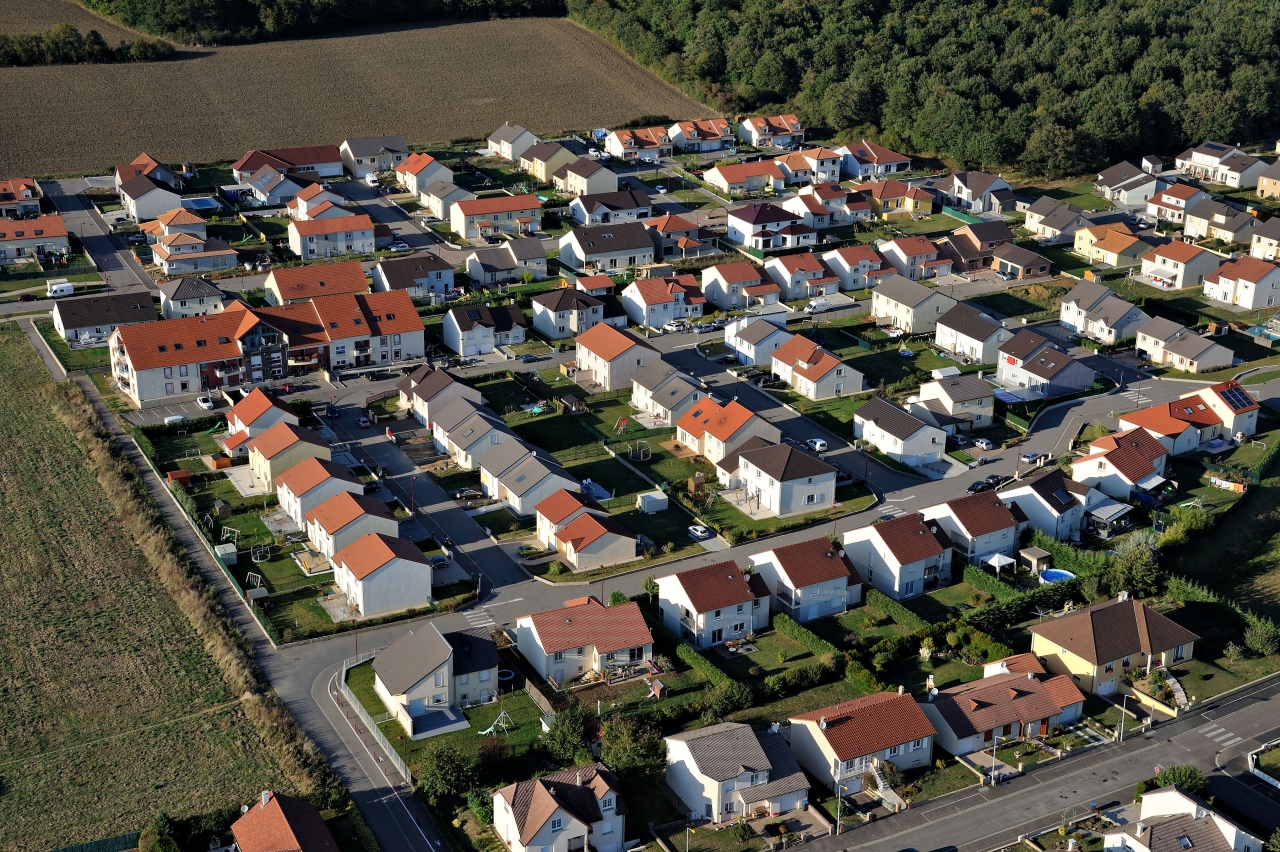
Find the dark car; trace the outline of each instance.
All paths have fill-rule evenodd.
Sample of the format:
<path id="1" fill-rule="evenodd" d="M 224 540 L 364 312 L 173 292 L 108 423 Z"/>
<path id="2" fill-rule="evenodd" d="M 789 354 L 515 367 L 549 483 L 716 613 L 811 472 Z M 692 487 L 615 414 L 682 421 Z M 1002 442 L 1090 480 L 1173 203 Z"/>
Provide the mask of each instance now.
<path id="1" fill-rule="evenodd" d="M 523 363 L 532 363 L 547 359 L 550 356 L 545 356 L 533 354 L 525 354 L 516 359 Z"/>
<path id="2" fill-rule="evenodd" d="M 967 494 L 974 494 L 986 491 L 991 487 L 986 481 L 978 481 L 972 483 L 967 489 Z"/>
<path id="3" fill-rule="evenodd" d="M 991 474 L 984 480 L 989 487 L 995 488 L 1000 486 L 1005 481 L 1005 477 L 998 474 Z"/>
<path id="4" fill-rule="evenodd" d="M 35 294 L 29 293 L 22 293 L 18 295 L 17 300 L 20 302 L 24 302 L 35 301 L 39 299 Z"/>

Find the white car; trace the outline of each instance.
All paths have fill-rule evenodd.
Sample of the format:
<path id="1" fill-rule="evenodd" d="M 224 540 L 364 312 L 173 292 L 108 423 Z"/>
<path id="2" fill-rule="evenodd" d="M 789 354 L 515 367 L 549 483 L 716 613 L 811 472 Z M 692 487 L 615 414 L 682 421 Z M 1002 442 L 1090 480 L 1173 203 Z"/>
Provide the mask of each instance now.
<path id="1" fill-rule="evenodd" d="M 196 403 L 198 407 L 204 410 L 213 410 L 215 407 L 210 397 L 206 396 L 197 397 Z"/>
<path id="2" fill-rule="evenodd" d="M 669 333 L 677 333 L 685 331 L 687 327 L 683 322 L 674 320 L 665 324 L 662 328 L 663 331 Z"/>
<path id="3" fill-rule="evenodd" d="M 389 247 L 389 251 L 396 252 L 403 252 L 410 251 L 411 247 L 406 243 L 402 241 L 395 241 Z"/>
<path id="4" fill-rule="evenodd" d="M 989 451 L 994 449 L 994 443 L 985 438 L 978 438 L 973 441 L 975 447 L 985 451 Z"/>
<path id="5" fill-rule="evenodd" d="M 707 540 L 713 537 L 712 531 L 707 527 L 699 525 L 689 526 L 688 530 L 690 537 L 697 541 Z"/>
<path id="6" fill-rule="evenodd" d="M 372 188 L 376 188 L 380 187 L 380 181 L 377 174 L 372 172 L 365 176 L 365 184 Z"/>
<path id="7" fill-rule="evenodd" d="M 823 439 L 811 438 L 806 441 L 806 445 L 812 450 L 819 453 L 826 452 L 828 448 L 827 442 Z"/>

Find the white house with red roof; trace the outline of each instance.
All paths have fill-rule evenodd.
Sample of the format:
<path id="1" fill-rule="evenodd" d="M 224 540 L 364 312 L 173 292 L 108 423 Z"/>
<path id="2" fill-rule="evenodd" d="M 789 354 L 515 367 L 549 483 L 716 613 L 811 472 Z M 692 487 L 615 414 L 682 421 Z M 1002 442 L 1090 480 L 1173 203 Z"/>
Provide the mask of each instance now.
<path id="1" fill-rule="evenodd" d="M 727 212 L 726 236 L 730 241 L 748 248 L 766 252 L 815 244 L 817 240 L 816 229 L 804 224 L 804 217 L 769 202 L 751 202 Z"/>
<path id="2" fill-rule="evenodd" d="M 896 271 L 874 247 L 867 245 L 853 245 L 825 252 L 820 256 L 826 266 L 839 280 L 839 289 L 844 291 L 874 287 L 881 280 Z"/>
<path id="3" fill-rule="evenodd" d="M 430 561 L 412 541 L 383 534 L 369 532 L 332 555 L 331 563 L 334 567 L 334 582 L 346 596 L 351 607 L 363 617 L 378 616 L 411 608 L 427 606 L 432 603 L 432 567 Z"/>
<path id="4" fill-rule="evenodd" d="M 821 183 L 801 188 L 797 193 L 797 197 L 805 200 L 805 210 L 816 209 L 808 202 L 815 201 L 823 206 L 830 216 L 830 225 L 843 224 L 858 221 L 868 221 L 871 217 L 871 204 L 859 193 L 850 191 L 837 183 Z M 793 199 L 789 199 L 783 204 L 794 211 L 790 205 Z"/>
<path id="5" fill-rule="evenodd" d="M 634 561 L 638 554 L 638 541 L 635 533 L 608 514 L 584 513 L 568 523 L 561 525 L 554 536 L 555 548 L 574 572 L 593 570 L 621 563 Z"/>
<path id="6" fill-rule="evenodd" d="M 227 414 L 227 437 L 218 439 L 228 454 L 248 454 L 243 442 L 262 434 L 278 423 L 285 422 L 295 426 L 299 425 L 299 418 L 292 408 L 282 400 L 266 393 L 260 388 L 254 388 L 251 392 L 233 406 Z"/>
<path id="7" fill-rule="evenodd" d="M 1179 455 L 1196 450 L 1215 438 L 1229 438 L 1241 433 L 1248 437 L 1256 432 L 1259 404 L 1238 382 L 1230 381 L 1190 392 L 1173 401 L 1152 406 L 1119 416 L 1121 430 L 1144 429 L 1150 436 L 1161 443 L 1170 455 Z"/>
<path id="8" fill-rule="evenodd" d="M 912 696 L 894 692 L 882 692 L 790 717 L 791 749 L 798 762 L 829 790 L 839 783 L 845 796 L 862 792 L 864 775 L 889 762 L 904 770 L 930 765 L 935 729 Z"/>
<path id="9" fill-rule="evenodd" d="M 300 190 L 295 197 L 285 205 L 290 217 L 301 220 L 354 214 L 344 208 L 347 199 L 337 193 L 324 188 L 322 184 L 312 183 Z"/>
<path id="10" fill-rule="evenodd" d="M 335 554 L 352 544 L 366 534 L 377 533 L 393 538 L 398 536 L 399 523 L 393 516 L 385 503 L 376 498 L 340 491 L 304 515 L 308 539 L 315 550 L 325 557 L 332 559 Z"/>
<path id="11" fill-rule="evenodd" d="M 180 189 L 180 181 L 169 166 L 160 162 L 149 154 L 143 151 L 128 164 L 119 164 L 114 167 L 114 188 L 118 192 L 122 184 L 135 177 L 143 175 L 150 177 L 175 189 Z"/>
<path id="12" fill-rule="evenodd" d="M 302 528 L 307 527 L 306 515 L 330 498 L 342 492 L 358 495 L 364 494 L 365 485 L 346 465 L 321 458 L 311 458 L 298 463 L 282 474 L 276 477 L 274 482 L 280 507 Z"/>
<path id="13" fill-rule="evenodd" d="M 282 420 L 249 440 L 245 444 L 252 475 L 267 493 L 275 489 L 274 479 L 309 458 L 331 459 L 331 451 L 327 442 L 316 431 Z"/>
<path id="14" fill-rule="evenodd" d="M 517 649 L 538 674 L 561 687 L 590 673 L 602 674 L 644 663 L 653 657 L 653 639 L 637 604 L 633 602 L 606 607 L 593 596 L 567 600 L 562 608 L 536 613 L 518 618 L 515 627 Z"/>
<path id="15" fill-rule="evenodd" d="M 237 263 L 237 252 L 227 242 L 181 232 L 158 235 L 151 245 L 154 264 L 166 277 L 221 270 L 235 267 Z"/>
<path id="16" fill-rule="evenodd" d="M 536 532 L 539 542 L 548 550 L 556 550 L 556 534 L 563 528 L 585 514 L 593 514 L 599 517 L 606 517 L 609 513 L 592 498 L 582 493 L 561 488 L 540 501 L 534 508 L 536 523 Z"/>
<path id="17" fill-rule="evenodd" d="M 696 648 L 705 648 L 733 639 L 743 639 L 750 633 L 766 629 L 769 625 L 770 591 L 759 574 L 745 575 L 732 560 L 695 568 L 657 578 L 658 600 L 664 626 L 674 634 Z"/>
<path id="18" fill-rule="evenodd" d="M 833 354 L 802 335 L 795 335 L 774 351 L 771 358 L 771 370 L 781 381 L 785 381 L 798 393 L 811 400 L 819 400 L 859 393 L 863 388 L 864 378 L 861 372 L 846 364 Z"/>
<path id="19" fill-rule="evenodd" d="M 836 224 L 832 211 L 827 208 L 820 199 L 811 194 L 802 194 L 798 193 L 783 200 L 779 205 L 785 210 L 802 217 L 803 224 L 816 229 L 828 228 Z"/>
<path id="20" fill-rule="evenodd" d="M 337 852 L 339 848 L 318 810 L 306 801 L 264 790 L 259 800 L 246 807 L 231 827 L 232 836 L 240 852 Z"/>
<path id="21" fill-rule="evenodd" d="M 1086 454 L 1071 461 L 1071 474 L 1074 481 L 1095 487 L 1112 498 L 1124 500 L 1145 498 L 1160 493 L 1167 481 L 1164 477 L 1167 465 L 1168 449 L 1144 428 L 1137 428 L 1099 438 L 1090 444 Z"/>
<path id="22" fill-rule="evenodd" d="M 814 298 L 833 294 L 839 291 L 840 278 L 813 252 L 791 254 L 771 258 L 765 262 L 764 271 L 782 289 L 782 300 L 789 301 Z"/>
<path id="23" fill-rule="evenodd" d="M 943 254 L 937 245 L 924 236 L 913 236 L 900 238 L 880 244 L 879 251 L 899 274 L 911 280 L 919 280 L 940 277 L 951 273 L 952 260 Z"/>
<path id="24" fill-rule="evenodd" d="M 693 273 L 673 276 L 641 279 L 632 282 L 623 289 L 620 300 L 628 318 L 638 326 L 660 330 L 666 323 L 676 320 L 685 320 L 701 317 L 707 300 Z"/>
<path id="25" fill-rule="evenodd" d="M 614 157 L 624 160 L 637 160 L 642 159 L 655 160 L 672 156 L 673 143 L 667 129 L 662 127 L 651 127 L 636 129 L 621 129 L 610 132 L 606 138 L 604 145 L 606 151 Z"/>
<path id="26" fill-rule="evenodd" d="M 749 438 L 758 437 L 775 444 L 781 441 L 781 430 L 735 400 L 722 406 L 709 398 L 703 398 L 676 422 L 676 441 L 715 464 Z"/>
<path id="27" fill-rule="evenodd" d="M 867 584 L 879 590 L 894 600 L 902 600 L 921 595 L 928 589 L 950 581 L 953 543 L 940 521 L 925 521 L 920 514 L 908 514 L 845 532 L 843 545 L 844 550 L 863 575 Z"/>
<path id="28" fill-rule="evenodd" d="M 909 171 L 911 166 L 911 158 L 864 139 L 860 143 L 842 146 L 834 151 L 841 156 L 841 171 L 849 176 L 861 179 L 872 178 Z"/>
<path id="29" fill-rule="evenodd" d="M 655 245 L 655 258 L 678 255 L 684 257 L 718 252 L 712 235 L 706 234 L 695 224 L 680 216 L 674 215 L 665 215 L 643 221 L 644 225 Z"/>
<path id="30" fill-rule="evenodd" d="M 631 379 L 637 372 L 660 358 L 660 354 L 654 347 L 625 330 L 602 323 L 577 336 L 576 365 L 579 371 L 587 371 L 605 392 L 631 387 Z"/>
<path id="31" fill-rule="evenodd" d="M 517 235 L 538 232 L 541 228 L 542 206 L 536 195 L 525 194 L 516 196 L 502 195 L 458 201 L 450 208 L 450 228 L 455 234 L 469 240 L 504 233 Z"/>
<path id="32" fill-rule="evenodd" d="M 427 153 L 419 152 L 411 154 L 402 162 L 395 166 L 396 182 L 411 194 L 416 195 L 429 185 L 437 181 L 454 183 L 454 172 Z"/>
<path id="33" fill-rule="evenodd" d="M 764 274 L 761 269 L 748 261 L 743 260 L 715 265 L 702 270 L 702 291 L 710 303 L 721 310 L 732 310 L 777 304 L 782 289 Z"/>
<path id="34" fill-rule="evenodd" d="M 337 263 L 273 269 L 268 275 L 264 283 L 264 296 L 268 305 L 284 305 L 305 302 L 315 298 L 344 294 L 368 293 L 370 286 L 362 266 L 357 260 Z"/>
<path id="35" fill-rule="evenodd" d="M 758 147 L 784 147 L 803 143 L 805 129 L 795 114 L 780 114 L 782 115 L 753 117 L 745 120 L 738 126 L 738 138 L 751 145 Z"/>
<path id="36" fill-rule="evenodd" d="M 23 263 L 49 256 L 69 253 L 70 249 L 67 230 L 63 217 L 56 215 L 43 215 L 34 219 L 20 220 L 0 220 L 0 266 Z"/>
<path id="37" fill-rule="evenodd" d="M 1183 222 L 1186 211 L 1201 201 L 1211 197 L 1200 188 L 1184 183 L 1176 183 L 1159 191 L 1146 203 L 1146 214 L 1156 219 L 1177 223 Z"/>
<path id="38" fill-rule="evenodd" d="M 1193 244 L 1180 241 L 1173 241 L 1158 247 L 1143 257 L 1141 263 L 1141 275 L 1150 283 L 1163 289 L 1181 289 L 1200 285 L 1218 269 L 1223 260 L 1221 256 Z"/>
<path id="39" fill-rule="evenodd" d="M 771 548 L 748 556 L 753 572 L 761 577 L 773 599 L 770 604 L 775 611 L 781 612 L 801 623 L 840 613 L 861 602 L 863 577 L 845 549 L 823 536 L 793 544 Z"/>
<path id="40" fill-rule="evenodd" d="M 1274 264 L 1251 256 L 1246 256 L 1225 263 L 1204 279 L 1204 295 L 1206 299 L 1252 310 L 1280 305 L 1280 268 Z"/>
<path id="41" fill-rule="evenodd" d="M 40 199 L 44 197 L 37 181 L 31 178 L 12 178 L 10 179 L 0 179 L 0 217 L 16 219 L 40 214 Z"/>
<path id="42" fill-rule="evenodd" d="M 920 515 L 926 522 L 937 521 L 950 539 L 955 555 L 974 565 L 983 565 L 995 554 L 1016 559 L 1021 534 L 1029 520 L 1014 501 L 1007 504 L 994 492 L 980 492 L 921 509 Z"/>
<path id="43" fill-rule="evenodd" d="M 733 147 L 735 137 L 729 122 L 721 118 L 711 118 L 675 122 L 666 132 L 675 148 L 687 153 L 701 153 Z"/>
<path id="44" fill-rule="evenodd" d="M 335 257 L 354 254 L 372 254 L 375 248 L 374 223 L 367 213 L 358 215 L 315 218 L 304 220 L 292 219 L 288 226 L 288 242 L 290 250 L 296 255 L 304 259 Z"/>
<path id="45" fill-rule="evenodd" d="M 152 221 L 146 222 L 139 226 L 139 231 L 146 236 L 148 245 L 154 244 L 160 237 L 182 233 L 204 239 L 207 235 L 207 223 L 203 218 L 184 208 L 178 207 L 165 212 Z"/>
<path id="46" fill-rule="evenodd" d="M 264 166 L 270 166 L 286 174 L 298 173 L 302 176 L 314 179 L 343 175 L 344 164 L 337 145 L 320 145 L 264 150 L 251 150 L 232 165 L 232 177 L 237 182 L 243 182 Z"/>
<path id="47" fill-rule="evenodd" d="M 703 177 L 706 183 L 728 195 L 737 195 L 768 190 L 780 191 L 786 186 L 786 176 L 776 163 L 770 160 L 761 160 L 747 163 L 729 164 L 719 164 L 705 171 Z"/>

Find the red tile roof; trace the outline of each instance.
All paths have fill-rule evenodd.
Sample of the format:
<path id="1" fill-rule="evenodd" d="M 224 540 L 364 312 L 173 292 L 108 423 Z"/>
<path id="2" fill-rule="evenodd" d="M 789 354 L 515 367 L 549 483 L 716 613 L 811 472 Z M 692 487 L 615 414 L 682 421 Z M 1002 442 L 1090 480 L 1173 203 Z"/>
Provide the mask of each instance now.
<path id="1" fill-rule="evenodd" d="M 312 300 L 311 305 L 326 335 L 332 340 L 352 337 L 392 335 L 422 330 L 423 326 L 410 296 L 403 290 L 326 296 Z"/>
<path id="2" fill-rule="evenodd" d="M 854 246 L 847 246 L 837 249 L 833 252 L 851 266 L 855 266 L 864 261 L 872 265 L 885 263 L 885 259 L 874 247 L 867 245 L 858 245 Z"/>
<path id="3" fill-rule="evenodd" d="M 1150 258 L 1165 257 L 1173 261 L 1181 263 L 1187 263 L 1202 254 L 1208 254 L 1207 250 L 1193 244 L 1175 240 L 1157 247 L 1143 258 Z"/>
<path id="4" fill-rule="evenodd" d="M 233 406 L 228 413 L 228 422 L 234 419 L 245 426 L 249 426 L 270 409 L 275 408 L 297 419 L 297 415 L 289 405 L 282 401 L 265 393 L 261 388 L 254 388 L 248 395 Z"/>
<path id="5" fill-rule="evenodd" d="M 378 570 L 396 559 L 401 559 L 418 564 L 429 571 L 429 561 L 422 551 L 413 543 L 405 539 L 391 537 L 380 533 L 368 533 L 334 554 L 333 560 L 334 564 L 341 563 L 359 580 L 365 579 Z"/>
<path id="6" fill-rule="evenodd" d="M 206 224 L 206 220 L 199 216 L 183 208 L 176 208 L 162 214 L 155 220 L 165 226 L 202 225 Z"/>
<path id="7" fill-rule="evenodd" d="M 728 122 L 721 118 L 711 118 L 676 122 L 684 136 L 691 139 L 715 139 L 732 136 L 732 131 Z"/>
<path id="8" fill-rule="evenodd" d="M 1212 422 L 1206 422 L 1201 425 L 1212 425 L 1222 422 L 1220 418 L 1199 399 L 1187 399 L 1158 405 L 1121 415 L 1120 419 L 1126 423 L 1132 424 L 1168 437 L 1176 437 L 1191 427 L 1190 417 L 1198 417 L 1201 413 L 1197 411 L 1197 407 L 1202 407 L 1206 413 L 1212 417 Z M 1172 414 L 1175 404 L 1184 417 L 1176 417 Z"/>
<path id="9" fill-rule="evenodd" d="M 606 607 L 593 597 L 568 600 L 564 608 L 523 616 L 519 620 L 529 619 L 532 623 L 544 653 L 551 653 L 572 647 L 594 645 L 600 654 L 622 649 L 650 644 L 654 641 L 635 602 Z"/>
<path id="10" fill-rule="evenodd" d="M 737 261 L 739 262 L 723 263 L 710 267 L 706 271 L 717 273 L 725 283 L 740 283 L 750 281 L 758 281 L 762 279 L 763 273 L 759 268 L 747 261 Z"/>
<path id="11" fill-rule="evenodd" d="M 1058 714 L 1066 707 L 1085 699 L 1066 674 L 1042 680 L 1033 673 L 1010 673 L 985 678 L 941 691 L 932 703 L 958 739 L 1000 729 L 1009 724 L 1033 723 Z M 1048 681 L 1060 681 L 1049 688 Z"/>
<path id="12" fill-rule="evenodd" d="M 374 229 L 373 221 L 368 214 L 359 214 L 352 216 L 344 216 L 321 219 L 291 220 L 288 227 L 293 229 L 301 236 L 311 236 L 345 232 L 370 231 Z M 305 269 L 314 267 L 299 267 Z"/>
<path id="13" fill-rule="evenodd" d="M 263 150 L 251 150 L 231 166 L 233 170 L 241 172 L 255 172 L 266 164 L 275 167 L 286 166 L 298 166 L 341 163 L 341 155 L 336 145 L 321 145 Z"/>
<path id="14" fill-rule="evenodd" d="M 66 237 L 68 233 L 62 215 L 42 215 L 34 219 L 20 220 L 0 220 L 0 241 L 6 241 L 27 240 L 50 237 Z"/>
<path id="15" fill-rule="evenodd" d="M 350 470 L 347 466 L 340 463 L 313 457 L 295 465 L 283 474 L 273 479 L 276 485 L 287 489 L 296 496 L 301 496 L 332 477 L 354 485 L 362 485 L 361 481 Z"/>
<path id="16" fill-rule="evenodd" d="M 585 513 L 556 532 L 555 537 L 560 541 L 570 546 L 576 551 L 580 551 L 607 534 L 617 535 L 635 541 L 635 534 L 610 516 L 606 515 L 601 516 L 590 513 Z"/>
<path id="17" fill-rule="evenodd" d="M 905 565 L 940 554 L 951 546 L 951 540 L 936 521 L 923 522 L 917 514 L 910 514 L 874 524 L 871 528 L 879 538 L 883 541 L 900 565 Z"/>
<path id="18" fill-rule="evenodd" d="M 729 560 L 676 573 L 672 576 L 677 581 L 697 613 L 710 612 L 754 600 L 757 596 L 749 587 L 747 578 L 733 561 Z"/>
<path id="19" fill-rule="evenodd" d="M 730 401 L 726 406 L 721 406 L 709 398 L 703 398 L 677 421 L 676 426 L 697 439 L 708 433 L 722 442 L 727 441 L 755 416 L 752 411 L 735 401 Z"/>
<path id="20" fill-rule="evenodd" d="M 541 204 L 535 195 L 508 196 L 502 195 L 485 198 L 457 202 L 456 206 L 464 216 L 479 215 L 485 215 L 504 212 L 515 212 L 541 209 Z"/>
<path id="21" fill-rule="evenodd" d="M 750 178 L 762 175 L 766 175 L 778 181 L 783 181 L 785 177 L 774 161 L 759 161 L 757 162 L 715 166 L 711 171 L 715 171 L 724 179 L 725 183 L 731 185 L 745 182 Z"/>
<path id="22" fill-rule="evenodd" d="M 552 524 L 557 525 L 580 509 L 586 509 L 604 512 L 603 508 L 593 499 L 583 494 L 565 489 L 560 489 L 538 503 L 535 507 L 535 513 L 545 518 Z"/>
<path id="23" fill-rule="evenodd" d="M 824 737 L 840 761 L 851 760 L 880 752 L 888 748 L 934 735 L 936 731 L 912 696 L 886 692 L 874 694 L 791 717 L 793 723 L 797 721 L 819 723 L 818 736 Z M 820 728 L 824 718 L 826 727 Z"/>
<path id="24" fill-rule="evenodd" d="M 310 429 L 281 421 L 249 442 L 248 448 L 251 452 L 256 451 L 265 458 L 270 459 L 301 441 L 328 450 L 328 444 L 319 434 Z"/>
<path id="25" fill-rule="evenodd" d="M 839 545 L 833 545 L 825 536 L 773 549 L 772 554 L 795 588 L 800 588 L 838 579 L 847 579 L 854 584 L 862 584 L 862 578 L 851 560 Z"/>
<path id="26" fill-rule="evenodd" d="M 1031 672 L 1037 674 L 1046 674 L 1045 670 L 1037 657 L 1031 653 L 1014 654 L 1005 658 L 987 663 L 987 667 L 1003 664 L 1003 669 L 1013 673 L 1024 673 Z"/>
<path id="27" fill-rule="evenodd" d="M 1142 427 L 1098 438 L 1090 444 L 1090 454 L 1073 462 L 1073 466 L 1087 460 L 1104 458 L 1129 482 L 1136 483 L 1156 470 L 1153 462 L 1168 452 L 1162 444 Z"/>
<path id="28" fill-rule="evenodd" d="M 240 852 L 337 852 L 338 847 L 317 809 L 307 802 L 276 793 L 267 793 L 268 799 L 265 805 L 259 800 L 230 827 Z"/>
<path id="29" fill-rule="evenodd" d="M 268 276 L 268 284 L 274 283 L 283 301 L 294 301 L 338 294 L 368 292 L 369 284 L 360 262 L 349 261 L 339 263 L 311 265 L 291 268 L 276 268 Z"/>
<path id="30" fill-rule="evenodd" d="M 371 515 L 390 520 L 395 520 L 384 503 L 375 498 L 352 494 L 344 491 L 326 500 L 305 516 L 307 521 L 316 523 L 327 533 L 332 535 L 363 515 Z"/>
<path id="31" fill-rule="evenodd" d="M 395 167 L 395 172 L 405 174 L 418 174 L 433 163 L 438 162 L 431 155 L 424 153 L 413 153 L 403 162 Z"/>
<path id="32" fill-rule="evenodd" d="M 578 346 L 592 352 L 608 363 L 636 345 L 653 351 L 652 346 L 628 332 L 605 323 L 599 323 L 578 336 L 576 340 Z"/>
<path id="33" fill-rule="evenodd" d="M 643 150 L 671 145 L 666 128 L 660 127 L 647 128 L 630 130 L 624 129 L 613 131 L 619 142 L 625 147 L 635 148 Z"/>

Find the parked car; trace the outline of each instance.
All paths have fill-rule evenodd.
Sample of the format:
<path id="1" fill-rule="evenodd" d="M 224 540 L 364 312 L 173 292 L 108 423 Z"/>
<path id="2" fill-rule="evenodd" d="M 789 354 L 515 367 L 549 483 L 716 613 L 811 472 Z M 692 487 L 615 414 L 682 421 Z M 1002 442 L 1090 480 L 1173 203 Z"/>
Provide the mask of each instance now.
<path id="1" fill-rule="evenodd" d="M 372 188 L 376 188 L 380 187 L 380 181 L 376 173 L 370 172 L 365 178 L 366 185 Z"/>
<path id="2" fill-rule="evenodd" d="M 519 547 L 518 552 L 519 557 L 526 558 L 543 552 L 543 548 L 537 545 L 529 544 L 524 544 Z"/>
<path id="3" fill-rule="evenodd" d="M 146 236 L 142 234 L 132 234 L 127 238 L 127 242 L 132 245 L 140 245 L 146 243 Z"/>
<path id="4" fill-rule="evenodd" d="M 981 450 L 990 451 L 994 449 L 994 444 L 989 439 L 983 438 L 976 438 L 973 442 L 975 447 Z"/>
<path id="5" fill-rule="evenodd" d="M 963 447 L 968 446 L 971 442 L 969 438 L 962 434 L 957 434 L 951 437 L 952 442 L 958 447 Z"/>
<path id="6" fill-rule="evenodd" d="M 396 252 L 402 252 L 411 251 L 411 247 L 403 241 L 397 240 L 388 247 L 389 251 Z"/>
<path id="7" fill-rule="evenodd" d="M 726 318 L 721 317 L 713 320 L 711 324 L 717 329 L 724 328 L 728 324 L 729 320 Z"/>
<path id="8" fill-rule="evenodd" d="M 17 300 L 20 302 L 24 302 L 35 301 L 39 299 L 35 294 L 29 293 L 22 293 L 18 295 Z"/>
<path id="9" fill-rule="evenodd" d="M 985 481 L 990 488 L 997 488 L 1004 483 L 1006 478 L 1004 476 L 997 474 L 993 474 L 986 477 Z"/>
<path id="10" fill-rule="evenodd" d="M 828 444 L 824 439 L 812 438 L 806 441 L 806 445 L 815 452 L 826 452 L 828 448 Z"/>
<path id="11" fill-rule="evenodd" d="M 804 312 L 811 314 L 825 312 L 831 308 L 831 304 L 829 300 L 824 298 L 817 298 L 810 301 L 804 308 Z"/>
<path id="12" fill-rule="evenodd" d="M 450 563 L 450 558 L 447 556 L 440 553 L 429 558 L 429 563 L 433 569 L 440 569 L 447 568 Z"/>
<path id="13" fill-rule="evenodd" d="M 707 540 L 713 537 L 712 531 L 707 527 L 700 525 L 693 525 L 688 528 L 689 535 L 696 541 L 700 541 Z"/>
<path id="14" fill-rule="evenodd" d="M 196 403 L 198 407 L 204 410 L 214 410 L 214 404 L 210 397 L 206 396 L 197 397 Z"/>
<path id="15" fill-rule="evenodd" d="M 474 489 L 466 488 L 454 492 L 453 497 L 457 500 L 464 500 L 481 499 L 486 496 L 481 492 Z"/>
<path id="16" fill-rule="evenodd" d="M 661 329 L 665 332 L 672 333 L 677 333 L 685 331 L 686 327 L 685 323 L 676 320 L 672 320 L 664 325 Z"/>
<path id="17" fill-rule="evenodd" d="M 362 429 L 371 427 L 371 421 L 366 417 L 362 416 L 356 419 L 356 426 Z"/>
<path id="18" fill-rule="evenodd" d="M 700 323 L 694 326 L 694 331 L 698 333 L 708 333 L 716 330 L 715 326 L 710 323 Z"/>
<path id="19" fill-rule="evenodd" d="M 1047 457 L 1048 454 L 1036 452 L 1025 452 L 1020 457 L 1020 462 L 1024 464 L 1034 464 L 1042 458 Z"/>
<path id="20" fill-rule="evenodd" d="M 732 364 L 737 362 L 737 356 L 733 354 L 725 354 L 715 359 L 715 362 L 719 364 Z"/>
<path id="21" fill-rule="evenodd" d="M 284 382 L 280 387 L 280 391 L 285 394 L 290 394 L 294 392 L 297 388 L 295 384 L 291 382 Z"/>
<path id="22" fill-rule="evenodd" d="M 518 361 L 522 363 L 533 363 L 548 359 L 550 357 L 531 353 L 519 356 Z"/>
<path id="23" fill-rule="evenodd" d="M 974 494 L 983 492 L 989 489 L 991 487 L 984 481 L 977 481 L 972 483 L 966 490 L 968 494 Z"/>

